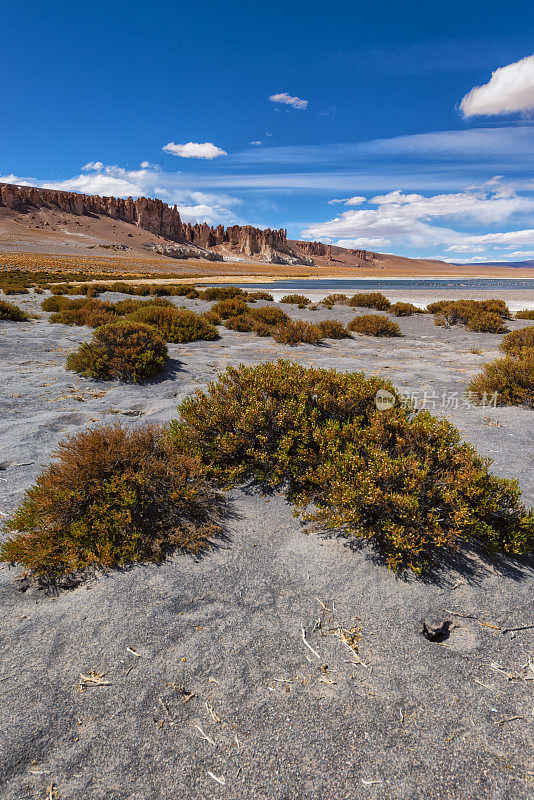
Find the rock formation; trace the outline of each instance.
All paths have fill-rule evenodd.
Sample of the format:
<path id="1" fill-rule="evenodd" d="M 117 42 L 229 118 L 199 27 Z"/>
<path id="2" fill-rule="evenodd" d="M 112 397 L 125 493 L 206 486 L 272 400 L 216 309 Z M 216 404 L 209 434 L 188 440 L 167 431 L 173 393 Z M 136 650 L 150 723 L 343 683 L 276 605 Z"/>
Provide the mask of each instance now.
<path id="1" fill-rule="evenodd" d="M 136 199 L 107 197 L 8 184 L 0 184 L 0 205 L 23 214 L 39 208 L 50 208 L 78 216 L 87 215 L 105 216 L 126 222 L 177 243 L 206 249 L 220 245 L 226 246 L 229 250 L 276 263 L 314 265 L 313 260 L 306 255 L 294 252 L 287 243 L 287 231 L 283 229 L 275 230 L 267 229 L 263 230 L 249 226 L 211 227 L 207 223 L 191 225 L 183 223 L 176 205 L 171 207 L 160 200 L 141 197 Z"/>

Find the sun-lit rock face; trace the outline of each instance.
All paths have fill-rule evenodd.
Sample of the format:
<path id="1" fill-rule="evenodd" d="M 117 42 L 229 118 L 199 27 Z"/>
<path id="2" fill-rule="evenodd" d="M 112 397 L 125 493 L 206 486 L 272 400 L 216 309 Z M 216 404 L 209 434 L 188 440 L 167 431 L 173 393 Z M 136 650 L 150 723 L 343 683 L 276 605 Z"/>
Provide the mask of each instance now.
<path id="1" fill-rule="evenodd" d="M 183 223 L 176 205 L 172 207 L 160 200 L 141 197 L 136 199 L 107 197 L 8 184 L 0 184 L 0 205 L 24 214 L 36 208 L 51 208 L 75 215 L 92 215 L 105 216 L 133 224 L 152 233 L 181 244 L 188 244 L 205 249 L 224 244 L 230 251 L 250 256 L 257 256 L 274 263 L 294 263 L 313 265 L 313 260 L 306 255 L 292 251 L 287 242 L 287 233 L 285 229 L 272 230 L 268 228 L 263 230 L 249 226 L 211 227 L 207 223 L 199 224 Z"/>

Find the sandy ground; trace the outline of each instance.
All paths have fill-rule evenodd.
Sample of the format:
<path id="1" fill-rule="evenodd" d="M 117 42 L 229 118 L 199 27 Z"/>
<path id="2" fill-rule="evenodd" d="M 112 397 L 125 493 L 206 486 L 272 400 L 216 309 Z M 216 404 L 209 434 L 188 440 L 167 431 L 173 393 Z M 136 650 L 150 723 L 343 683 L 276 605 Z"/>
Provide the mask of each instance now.
<path id="1" fill-rule="evenodd" d="M 0 599 L 3 615 L 0 633 L 0 796 L 6 800 L 58 798 L 65 800 L 240 800 L 330 800 L 377 799 L 524 800 L 532 796 L 533 760 L 533 632 L 496 630 L 534 623 L 533 561 L 512 562 L 467 550 L 425 580 L 395 576 L 365 550 L 354 552 L 338 539 L 305 534 L 282 497 L 266 497 L 246 488 L 233 491 L 227 543 L 200 560 L 177 554 L 161 566 L 136 566 L 51 597 L 34 588 L 22 592 L 15 569 L 0 567 Z M 60 440 L 86 426 L 119 419 L 129 425 L 173 419 L 179 400 L 217 375 L 227 364 L 254 363 L 285 357 L 303 363 L 383 375 L 451 419 L 482 454 L 493 457 L 495 473 L 519 479 L 527 505 L 534 504 L 533 411 L 521 408 L 478 408 L 466 406 L 460 397 L 483 361 L 497 355 L 500 336 L 437 328 L 426 315 L 399 320 L 405 337 L 392 341 L 360 337 L 319 347 L 290 347 L 223 329 L 219 342 L 170 345 L 171 367 L 159 382 L 139 387 L 97 383 L 64 371 L 65 356 L 91 335 L 90 329 L 51 325 L 43 315 L 31 323 L 0 323 L 2 411 L 0 426 L 0 509 L 4 515 L 13 510 Z M 431 643 L 419 633 L 422 619 L 452 618 L 457 626 L 443 644 Z M 337 627 L 361 629 L 359 659 L 334 635 Z M 352 309 L 289 312 L 310 319 L 351 319 Z M 105 672 L 108 685 L 79 690 L 79 676 L 93 670 Z M 31 310 L 43 298 L 10 298 Z M 177 303 L 201 310 L 210 304 L 179 299 Z M 302 628 L 317 656 L 302 642 Z M 529 324 L 513 320 L 511 328 Z"/>

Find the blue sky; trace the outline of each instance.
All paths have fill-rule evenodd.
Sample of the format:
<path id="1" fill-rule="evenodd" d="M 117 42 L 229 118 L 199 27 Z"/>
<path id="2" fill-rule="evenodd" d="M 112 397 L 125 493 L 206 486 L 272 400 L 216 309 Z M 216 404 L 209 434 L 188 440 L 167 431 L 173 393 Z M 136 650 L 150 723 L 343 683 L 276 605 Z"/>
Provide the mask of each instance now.
<path id="1" fill-rule="evenodd" d="M 534 257 L 534 4 L 524 1 L 450 1 L 308 2 L 228 3 L 130 2 L 29 2 L 4 7 L 0 39 L 3 69 L 2 118 L 0 125 L 0 180 L 117 196 L 146 194 L 178 205 L 185 220 L 286 227 L 290 236 L 421 257 L 438 257 L 453 261 L 516 260 Z"/>

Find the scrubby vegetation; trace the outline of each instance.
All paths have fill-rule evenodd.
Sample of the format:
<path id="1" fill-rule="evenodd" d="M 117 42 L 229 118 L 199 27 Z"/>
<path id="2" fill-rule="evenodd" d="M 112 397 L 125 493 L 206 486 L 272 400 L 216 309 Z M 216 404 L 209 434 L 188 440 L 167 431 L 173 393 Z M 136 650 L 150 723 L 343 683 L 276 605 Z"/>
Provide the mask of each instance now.
<path id="1" fill-rule="evenodd" d="M 370 292 L 368 293 L 357 293 L 348 299 L 348 303 L 351 307 L 370 308 L 382 311 L 387 311 L 390 307 L 390 302 L 381 292 Z"/>
<path id="2" fill-rule="evenodd" d="M 12 303 L 0 300 L 0 321 L 11 321 L 20 322 L 29 320 L 29 317 L 23 309 Z"/>
<path id="3" fill-rule="evenodd" d="M 331 308 L 334 305 L 348 305 L 349 300 L 348 296 L 342 293 L 334 293 L 325 297 L 322 301 L 324 305 Z"/>
<path id="4" fill-rule="evenodd" d="M 242 299 L 231 298 L 219 301 L 212 307 L 211 311 L 218 315 L 221 319 L 225 319 L 247 313 L 249 308 L 246 302 Z"/>
<path id="5" fill-rule="evenodd" d="M 222 287 L 211 287 L 199 292 L 199 298 L 203 300 L 214 301 L 224 300 L 239 297 L 243 298 L 247 294 L 243 290 L 235 286 L 226 286 Z"/>
<path id="6" fill-rule="evenodd" d="M 350 333 L 346 327 L 340 322 L 336 320 L 325 320 L 317 323 L 317 327 L 324 338 L 335 339 L 351 338 Z"/>
<path id="7" fill-rule="evenodd" d="M 302 343 L 317 344 L 322 341 L 322 333 L 318 326 L 301 320 L 289 320 L 284 324 L 279 326 L 273 330 L 272 335 L 275 340 L 279 343 L 291 345 L 297 345 Z"/>
<path id="8" fill-rule="evenodd" d="M 534 320 L 534 309 L 525 309 L 516 312 L 515 316 L 517 319 Z"/>
<path id="9" fill-rule="evenodd" d="M 15 515 L 5 523 L 4 529 L 11 534 L 0 546 L 0 561 L 20 564 L 28 575 L 47 585 L 84 576 L 99 568 L 123 567 L 136 562 L 161 562 L 170 550 L 177 549 L 197 554 L 210 547 L 210 538 L 220 532 L 219 514 L 221 503 L 218 495 L 203 480 L 198 459 L 183 453 L 172 446 L 165 431 L 156 426 L 142 427 L 132 431 L 115 424 L 84 431 L 62 442 L 55 453 L 56 461 L 39 476 L 35 484 L 27 493 Z"/>
<path id="10" fill-rule="evenodd" d="M 273 302 L 274 300 L 273 296 L 269 293 L 264 291 L 254 291 L 252 292 L 246 292 L 246 296 L 248 301 L 257 301 L 259 300 L 264 301 L 268 301 Z"/>
<path id="11" fill-rule="evenodd" d="M 159 374 L 165 367 L 168 359 L 167 347 L 157 330 L 149 326 L 126 321 L 107 324 L 96 329 L 90 342 L 83 343 L 77 351 L 68 356 L 66 365 L 68 369 L 75 371 L 85 376 L 101 380 L 111 380 L 116 379 L 126 382 L 138 383 Z"/>
<path id="12" fill-rule="evenodd" d="M 283 488 L 305 517 L 322 528 L 341 532 L 354 542 L 369 541 L 381 552 L 389 566 L 396 570 L 408 567 L 418 572 L 428 565 L 438 552 L 456 550 L 463 541 L 476 541 L 491 549 L 516 554 L 530 552 L 534 547 L 534 517 L 521 506 L 517 483 L 489 474 L 489 460 L 481 459 L 470 444 L 461 443 L 458 431 L 448 421 L 435 419 L 427 411 L 414 414 L 398 405 L 386 411 L 376 409 L 375 398 L 378 388 L 396 394 L 394 387 L 383 379 L 304 367 L 282 361 L 253 367 L 230 368 L 204 393 L 199 391 L 180 405 L 180 419 L 172 425 L 172 436 L 178 448 L 202 459 L 209 476 L 224 487 L 252 480 L 269 490 Z"/>
<path id="13" fill-rule="evenodd" d="M 443 300 L 427 305 L 427 312 L 434 314 L 434 324 L 447 327 L 460 323 L 465 325 L 468 329 L 479 332 L 504 333 L 508 330 L 503 322 L 512 316 L 504 301 L 497 299 L 491 299 L 482 301 L 466 300 L 451 301 Z"/>
<path id="14" fill-rule="evenodd" d="M 348 330 L 361 334 L 380 337 L 397 337 L 402 335 L 399 325 L 384 315 L 376 315 L 370 314 L 355 317 L 348 325 Z"/>
<path id="15" fill-rule="evenodd" d="M 219 334 L 216 328 L 198 314 L 190 310 L 156 305 L 147 302 L 126 318 L 132 321 L 146 324 L 154 327 L 167 342 L 183 343 L 192 341 L 203 340 L 211 341 L 219 338 Z"/>
<path id="16" fill-rule="evenodd" d="M 482 372 L 469 384 L 469 390 L 479 401 L 484 402 L 494 397 L 498 405 L 526 405 L 534 408 L 534 325 L 507 333 L 500 345 L 506 356 L 483 365 Z"/>
<path id="17" fill-rule="evenodd" d="M 93 299 L 70 299 L 62 297 L 51 297 L 50 301 L 54 300 L 63 301 L 60 305 L 58 310 L 51 315 L 50 322 L 77 326 L 87 326 L 95 328 L 101 325 L 111 322 L 115 319 L 116 313 L 112 303 L 106 303 Z M 46 300 L 41 305 L 46 311 L 50 304 L 45 308 Z"/>
<path id="18" fill-rule="evenodd" d="M 526 405 L 534 408 L 534 350 L 529 350 L 519 358 L 509 357 L 497 359 L 484 365 L 480 374 L 469 384 L 469 390 L 482 402 L 486 401 L 495 396 L 497 405 Z"/>
<path id="19" fill-rule="evenodd" d="M 303 308 L 311 302 L 309 298 L 301 294 L 290 294 L 281 298 L 280 301 L 282 303 L 289 304 L 293 304 Z"/>
<path id="20" fill-rule="evenodd" d="M 14 286 L 4 285 L 2 288 L 3 293 L 6 295 L 29 294 L 29 289 L 18 286 Z"/>
<path id="21" fill-rule="evenodd" d="M 423 313 L 425 312 L 420 308 L 411 303 L 401 302 L 396 302 L 390 306 L 389 311 L 398 317 L 410 316 L 414 314 Z"/>
<path id="22" fill-rule="evenodd" d="M 512 356 L 521 357 L 527 355 L 527 351 L 531 351 L 531 354 L 534 355 L 534 326 L 527 327 L 515 330 L 506 334 L 501 342 L 500 349 L 508 355 Z"/>

